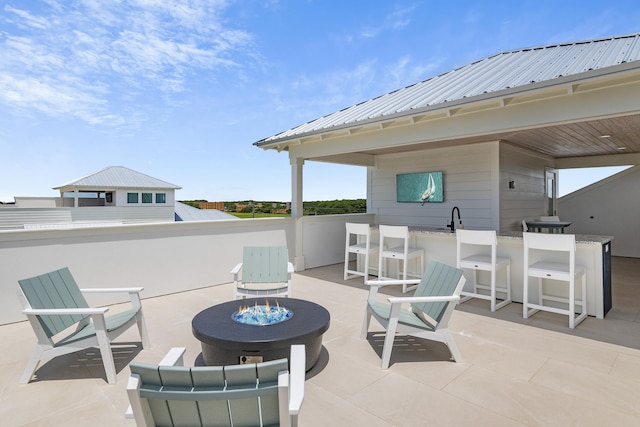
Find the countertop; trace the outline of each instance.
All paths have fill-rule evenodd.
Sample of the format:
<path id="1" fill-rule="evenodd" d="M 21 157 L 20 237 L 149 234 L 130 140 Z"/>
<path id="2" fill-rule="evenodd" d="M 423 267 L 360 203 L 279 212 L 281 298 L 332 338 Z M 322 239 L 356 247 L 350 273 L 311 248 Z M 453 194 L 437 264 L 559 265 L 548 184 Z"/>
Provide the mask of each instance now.
<path id="1" fill-rule="evenodd" d="M 601 245 L 613 241 L 613 236 L 579 234 L 575 234 L 576 239 L 576 243 L 585 244 L 596 244 Z M 434 228 L 414 226 L 409 226 L 410 233 L 427 234 L 455 237 L 455 233 L 451 233 L 450 229 L 446 228 Z M 522 240 L 522 231 L 506 231 L 508 232 L 499 233 L 497 237 L 503 239 Z M 372 226 L 372 230 L 377 230 L 378 226 Z"/>

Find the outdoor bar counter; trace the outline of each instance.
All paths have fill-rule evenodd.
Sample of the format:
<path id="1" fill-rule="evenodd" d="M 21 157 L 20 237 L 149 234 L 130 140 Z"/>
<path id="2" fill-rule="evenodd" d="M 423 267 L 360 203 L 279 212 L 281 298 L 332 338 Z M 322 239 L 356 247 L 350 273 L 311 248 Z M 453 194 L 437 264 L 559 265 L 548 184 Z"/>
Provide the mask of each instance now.
<path id="1" fill-rule="evenodd" d="M 587 287 L 587 311 L 589 315 L 598 318 L 603 318 L 611 307 L 611 236 L 587 235 L 576 234 L 576 263 L 583 265 L 586 269 Z M 426 261 L 435 260 L 456 266 L 456 235 L 448 229 L 434 229 L 410 226 L 410 245 L 424 248 L 426 252 Z M 497 250 L 498 256 L 509 257 L 511 261 L 511 281 L 512 301 L 522 303 L 524 251 L 522 233 L 513 231 L 497 235 Z M 537 286 L 529 285 L 529 299 L 537 302 Z M 378 231 L 376 226 L 372 226 L 372 241 L 378 242 Z M 395 274 L 395 262 L 388 261 L 389 274 Z M 471 272 L 465 272 L 467 279 L 466 290 L 471 283 Z M 505 283 L 502 271 L 495 279 L 500 283 Z M 377 268 L 377 255 L 371 261 L 372 268 Z M 415 271 L 417 265 L 414 260 L 409 266 L 410 270 Z M 479 274 L 479 282 L 486 283 L 485 277 Z"/>

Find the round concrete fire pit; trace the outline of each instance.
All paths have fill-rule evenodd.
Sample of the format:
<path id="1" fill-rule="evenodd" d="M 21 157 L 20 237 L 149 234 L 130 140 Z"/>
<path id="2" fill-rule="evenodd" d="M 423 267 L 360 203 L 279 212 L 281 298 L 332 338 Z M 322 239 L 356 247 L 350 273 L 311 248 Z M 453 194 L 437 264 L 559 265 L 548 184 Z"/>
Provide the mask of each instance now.
<path id="1" fill-rule="evenodd" d="M 310 370 L 318 361 L 322 345 L 322 335 L 329 328 L 330 318 L 329 312 L 323 307 L 312 302 L 291 298 L 248 298 L 224 303 L 208 308 L 197 314 L 192 321 L 192 330 L 195 337 L 201 342 L 203 363 L 207 365 L 225 365 L 273 360 L 289 357 L 291 344 L 304 344 L 306 348 L 306 371 Z M 257 306 L 279 307 L 290 311 L 291 315 L 279 323 L 269 324 L 247 324 L 236 321 L 234 317 L 243 306 L 252 307 Z"/>

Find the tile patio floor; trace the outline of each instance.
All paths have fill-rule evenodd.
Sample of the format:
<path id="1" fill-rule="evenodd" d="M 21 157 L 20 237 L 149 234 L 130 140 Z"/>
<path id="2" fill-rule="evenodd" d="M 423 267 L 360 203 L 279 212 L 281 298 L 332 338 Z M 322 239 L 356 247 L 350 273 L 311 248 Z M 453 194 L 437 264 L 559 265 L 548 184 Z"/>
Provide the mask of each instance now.
<path id="1" fill-rule="evenodd" d="M 493 314 L 489 310 L 487 301 L 473 300 L 458 306 L 452 318 L 451 327 L 465 362 L 457 364 L 449 361 L 448 349 L 442 344 L 399 337 L 393 351 L 390 369 L 384 371 L 379 368 L 383 335 L 373 333 L 378 325 L 373 320 L 368 341 L 359 339 L 366 293 L 361 279 L 342 281 L 342 264 L 307 270 L 294 276 L 295 297 L 314 301 L 326 307 L 331 313 L 331 327 L 325 335 L 323 352 L 317 366 L 309 372 L 305 387 L 305 399 L 300 420 L 300 426 L 570 426 L 639 426 L 640 420 L 640 260 L 613 258 L 614 307 L 604 320 L 588 318 L 573 331 L 568 330 L 566 316 L 540 312 L 525 322 L 520 304 L 513 303 Z M 192 336 L 190 323 L 193 316 L 206 307 L 229 300 L 232 294 L 231 284 L 143 300 L 152 346 L 150 350 L 142 350 L 133 342 L 138 338 L 135 329 L 122 336 L 115 348 L 118 384 L 107 385 L 98 351 L 86 351 L 56 358 L 43 364 L 37 372 L 37 379 L 26 385 L 18 385 L 18 379 L 36 341 L 27 321 L 0 327 L 0 426 L 133 426 L 133 421 L 123 418 L 128 402 L 125 390 L 130 360 L 157 362 L 171 346 L 187 346 L 186 362 L 191 363 L 199 353 L 199 342 Z"/>

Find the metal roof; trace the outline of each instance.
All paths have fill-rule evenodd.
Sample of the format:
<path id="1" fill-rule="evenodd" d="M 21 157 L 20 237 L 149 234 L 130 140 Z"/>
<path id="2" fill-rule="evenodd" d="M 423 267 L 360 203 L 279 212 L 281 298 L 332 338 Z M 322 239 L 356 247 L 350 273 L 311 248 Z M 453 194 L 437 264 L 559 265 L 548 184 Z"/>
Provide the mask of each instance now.
<path id="1" fill-rule="evenodd" d="M 640 33 L 628 35 L 505 51 L 417 83 L 341 110 L 256 142 L 254 145 L 264 146 L 306 135 L 329 131 L 333 128 L 356 126 L 361 122 L 373 121 L 395 115 L 412 114 L 449 103 L 469 102 L 501 91 L 519 89 L 526 90 L 540 84 L 569 76 L 585 76 L 598 70 L 640 60 Z"/>
<path id="2" fill-rule="evenodd" d="M 125 167 L 119 166 L 111 166 L 54 188 L 52 189 L 61 190 L 75 188 L 108 189 L 127 188 L 172 189 L 179 189 L 182 187 L 152 177 Z"/>
<path id="3" fill-rule="evenodd" d="M 235 216 L 219 210 L 207 209 L 199 209 L 180 202 L 175 202 L 175 221 L 195 221 L 218 220 L 239 220 L 239 218 Z"/>

